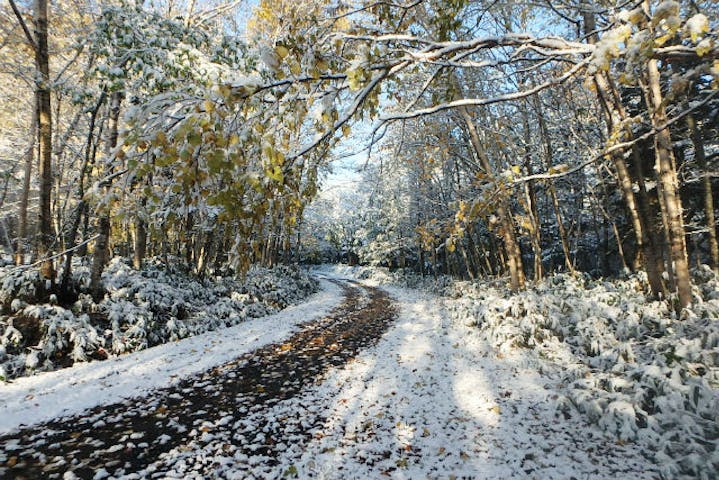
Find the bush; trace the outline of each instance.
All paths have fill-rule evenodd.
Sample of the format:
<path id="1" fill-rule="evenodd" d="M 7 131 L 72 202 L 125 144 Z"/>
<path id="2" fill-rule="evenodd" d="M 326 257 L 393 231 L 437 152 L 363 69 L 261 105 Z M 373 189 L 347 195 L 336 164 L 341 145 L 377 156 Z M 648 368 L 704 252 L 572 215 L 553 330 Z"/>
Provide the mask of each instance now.
<path id="1" fill-rule="evenodd" d="M 283 266 L 270 269 L 254 267 L 243 282 L 236 277 L 218 277 L 202 280 L 193 277 L 174 266 L 150 260 L 141 271 L 134 270 L 123 258 L 113 258 L 103 274 L 103 280 L 107 293 L 99 303 L 94 302 L 91 296 L 83 291 L 89 287 L 88 269 L 78 260 L 73 267 L 73 285 L 78 286 L 77 301 L 65 308 L 54 304 L 35 304 L 35 283 L 39 277 L 37 269 L 0 268 L 0 298 L 5 314 L 0 317 L 0 381 L 72 364 L 73 362 L 104 358 L 108 355 L 126 353 L 242 322 L 249 318 L 265 316 L 298 302 L 317 290 L 318 283 L 299 269 Z"/>
<path id="2" fill-rule="evenodd" d="M 475 325 L 481 338 L 500 352 L 518 348 L 532 350 L 536 368 L 555 379 L 563 393 L 557 400 L 557 412 L 579 411 L 590 421 L 621 441 L 639 441 L 654 455 L 664 477 L 714 479 L 719 475 L 719 279 L 707 266 L 694 270 L 694 304 L 679 317 L 666 301 L 650 301 L 644 294 L 648 289 L 646 275 L 641 273 L 614 280 L 593 280 L 587 276 L 554 275 L 522 292 L 512 294 L 500 281 L 457 282 L 445 277 L 435 279 L 406 272 L 370 267 L 331 267 L 333 272 L 382 283 L 425 289 L 448 297 L 444 303 L 454 321 Z"/>

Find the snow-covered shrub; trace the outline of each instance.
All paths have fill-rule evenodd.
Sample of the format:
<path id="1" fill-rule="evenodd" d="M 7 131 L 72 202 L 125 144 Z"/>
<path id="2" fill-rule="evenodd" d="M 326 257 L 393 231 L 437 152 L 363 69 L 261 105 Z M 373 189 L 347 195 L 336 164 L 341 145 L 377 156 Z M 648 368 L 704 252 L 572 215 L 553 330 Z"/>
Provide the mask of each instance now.
<path id="1" fill-rule="evenodd" d="M 73 261 L 72 284 L 77 290 L 77 300 L 66 308 L 56 305 L 35 303 L 33 281 L 38 278 L 37 269 L 6 269 L 7 278 L 0 276 L 4 308 L 8 314 L 0 317 L 0 381 L 81 361 L 141 350 L 154 345 L 237 324 L 251 318 L 265 316 L 302 300 L 317 289 L 318 283 L 299 269 L 290 267 L 252 268 L 244 281 L 234 277 L 218 277 L 201 280 L 188 274 L 173 261 L 165 264 L 151 258 L 141 271 L 134 270 L 123 258 L 114 258 L 103 272 L 103 282 L 106 288 L 106 295 L 98 304 L 83 289 L 89 288 L 89 269 L 79 260 Z"/>
<path id="2" fill-rule="evenodd" d="M 38 284 L 40 278 L 37 269 L 20 268 L 13 266 L 0 267 L 0 306 L 5 309 L 9 309 L 11 305 L 14 301 L 28 302 L 33 302 L 36 296 Z"/>
<path id="3" fill-rule="evenodd" d="M 55 305 L 30 305 L 11 316 L 0 319 L 0 327 L 4 330 L 0 340 L 3 355 L 0 359 L 3 369 L 0 374 L 6 379 L 37 371 L 52 369 L 56 360 L 67 357 L 70 363 L 74 361 L 85 361 L 104 341 L 86 315 L 77 316 L 71 311 Z M 36 343 L 30 338 L 26 338 L 16 326 L 18 322 L 22 323 L 26 334 L 40 340 Z"/>
<path id="4" fill-rule="evenodd" d="M 483 338 L 498 349 L 532 348 L 542 360 L 543 369 L 558 378 L 565 387 L 565 396 L 558 401 L 558 409 L 576 408 L 589 420 L 619 439 L 643 442 L 654 452 L 666 478 L 716 478 L 719 468 L 719 281 L 712 271 L 703 267 L 696 275 L 694 306 L 678 317 L 665 302 L 650 301 L 643 293 L 646 289 L 645 278 L 639 275 L 617 281 L 595 280 L 563 274 L 553 276 L 525 291 L 513 295 L 504 288 L 490 285 L 456 285 L 455 298 L 446 302 L 452 317 L 458 321 L 469 321 L 478 327 Z"/>
<path id="5" fill-rule="evenodd" d="M 278 309 L 282 309 L 305 298 L 310 293 L 316 291 L 317 286 L 316 281 L 309 277 L 297 267 L 286 266 L 282 265 L 271 269 L 254 267 L 248 274 L 245 283 L 248 294 L 253 296 L 266 305 Z"/>
<path id="6" fill-rule="evenodd" d="M 694 272 L 694 304 L 678 317 L 667 302 L 651 301 L 644 294 L 648 289 L 646 274 L 641 272 L 619 280 L 593 280 L 585 275 L 556 274 L 520 293 L 513 294 L 499 281 L 461 282 L 444 277 L 422 277 L 413 273 L 372 267 L 320 267 L 333 273 L 380 283 L 427 289 L 448 297 L 444 303 L 453 320 L 477 326 L 480 337 L 501 352 L 521 348 L 533 349 L 538 367 L 564 386 L 564 395 L 557 399 L 557 410 L 577 409 L 589 420 L 619 440 L 641 442 L 653 452 L 665 478 L 719 478 L 719 279 L 710 268 L 703 266 Z"/>

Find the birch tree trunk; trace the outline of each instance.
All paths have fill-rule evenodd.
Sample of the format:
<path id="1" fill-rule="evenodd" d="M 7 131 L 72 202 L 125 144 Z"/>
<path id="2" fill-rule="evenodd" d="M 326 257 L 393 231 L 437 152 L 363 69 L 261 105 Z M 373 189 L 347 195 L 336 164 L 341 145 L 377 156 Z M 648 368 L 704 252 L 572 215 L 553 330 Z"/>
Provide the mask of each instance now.
<path id="1" fill-rule="evenodd" d="M 48 38 L 48 0 L 35 0 L 35 37 L 36 45 L 35 56 L 37 72 L 36 86 L 39 156 L 39 176 L 40 184 L 37 247 L 37 255 L 42 262 L 40 268 L 40 275 L 45 280 L 49 280 L 52 284 L 55 275 L 53 261 L 49 259 L 53 238 L 51 209 L 52 171 L 52 118 L 50 88 Z"/>
<path id="2" fill-rule="evenodd" d="M 664 269 L 655 239 L 651 219 L 648 214 L 648 202 L 643 197 L 639 203 L 633 191 L 633 180 L 628 167 L 621 154 L 612 154 L 611 158 L 617 174 L 621 191 L 628 211 L 638 250 L 641 252 L 651 291 L 655 298 L 666 297 L 666 289 L 662 276 Z M 594 82 L 599 100 L 604 112 L 608 131 L 610 138 L 614 132 L 615 127 L 613 119 L 613 112 L 617 113 L 621 119 L 626 119 L 627 115 L 621 102 L 621 98 L 608 77 L 601 73 L 594 76 Z M 584 31 L 590 44 L 594 44 L 598 39 L 595 19 L 591 2 L 583 2 L 582 7 L 582 13 L 584 24 Z M 638 181 L 640 189 L 640 196 L 646 197 L 643 178 L 639 177 Z M 633 137 L 633 132 L 629 129 L 626 133 Z"/>
<path id="3" fill-rule="evenodd" d="M 678 178 L 675 165 L 671 136 L 668 128 L 663 128 L 667 121 L 667 117 L 660 84 L 660 75 L 657 61 L 652 59 L 646 64 L 647 100 L 651 113 L 652 126 L 657 130 L 654 139 L 656 167 L 665 209 L 664 213 L 669 236 L 670 258 L 672 263 L 676 290 L 681 308 L 687 307 L 692 301 L 690 277 L 683 219 L 682 203 L 678 191 Z"/>

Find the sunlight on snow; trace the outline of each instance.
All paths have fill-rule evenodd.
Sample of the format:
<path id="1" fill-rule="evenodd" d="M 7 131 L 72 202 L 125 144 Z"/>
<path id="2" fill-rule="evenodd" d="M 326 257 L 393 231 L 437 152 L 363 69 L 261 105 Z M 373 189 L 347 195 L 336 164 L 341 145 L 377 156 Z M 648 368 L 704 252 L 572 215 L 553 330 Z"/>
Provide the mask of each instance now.
<path id="1" fill-rule="evenodd" d="M 453 379 L 453 393 L 456 404 L 476 419 L 487 425 L 495 426 L 499 423 L 500 417 L 494 399 L 494 394 L 491 387 L 482 375 L 478 372 L 476 368 L 467 368 L 469 369 L 457 372 Z"/>

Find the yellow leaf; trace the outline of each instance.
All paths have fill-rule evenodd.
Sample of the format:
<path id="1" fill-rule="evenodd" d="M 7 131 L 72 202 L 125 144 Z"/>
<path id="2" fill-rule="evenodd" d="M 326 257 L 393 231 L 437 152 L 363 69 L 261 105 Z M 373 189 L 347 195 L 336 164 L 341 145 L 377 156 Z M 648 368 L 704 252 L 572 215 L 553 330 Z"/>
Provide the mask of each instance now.
<path id="1" fill-rule="evenodd" d="M 655 46 L 659 47 L 663 46 L 666 42 L 674 37 L 673 33 L 669 33 L 661 36 L 655 39 Z"/>
<path id="2" fill-rule="evenodd" d="M 708 53 L 712 50 L 713 45 L 711 39 L 705 39 L 699 43 L 695 48 L 697 55 L 701 57 Z"/>
<path id="3" fill-rule="evenodd" d="M 289 51 L 285 46 L 279 45 L 275 48 L 275 51 L 280 58 L 282 59 L 286 58 L 289 53 Z"/>
<path id="4" fill-rule="evenodd" d="M 274 180 L 279 183 L 283 183 L 284 178 L 282 170 L 280 166 L 275 166 L 272 170 L 268 169 L 267 171 L 266 169 L 266 175 L 270 178 Z"/>

